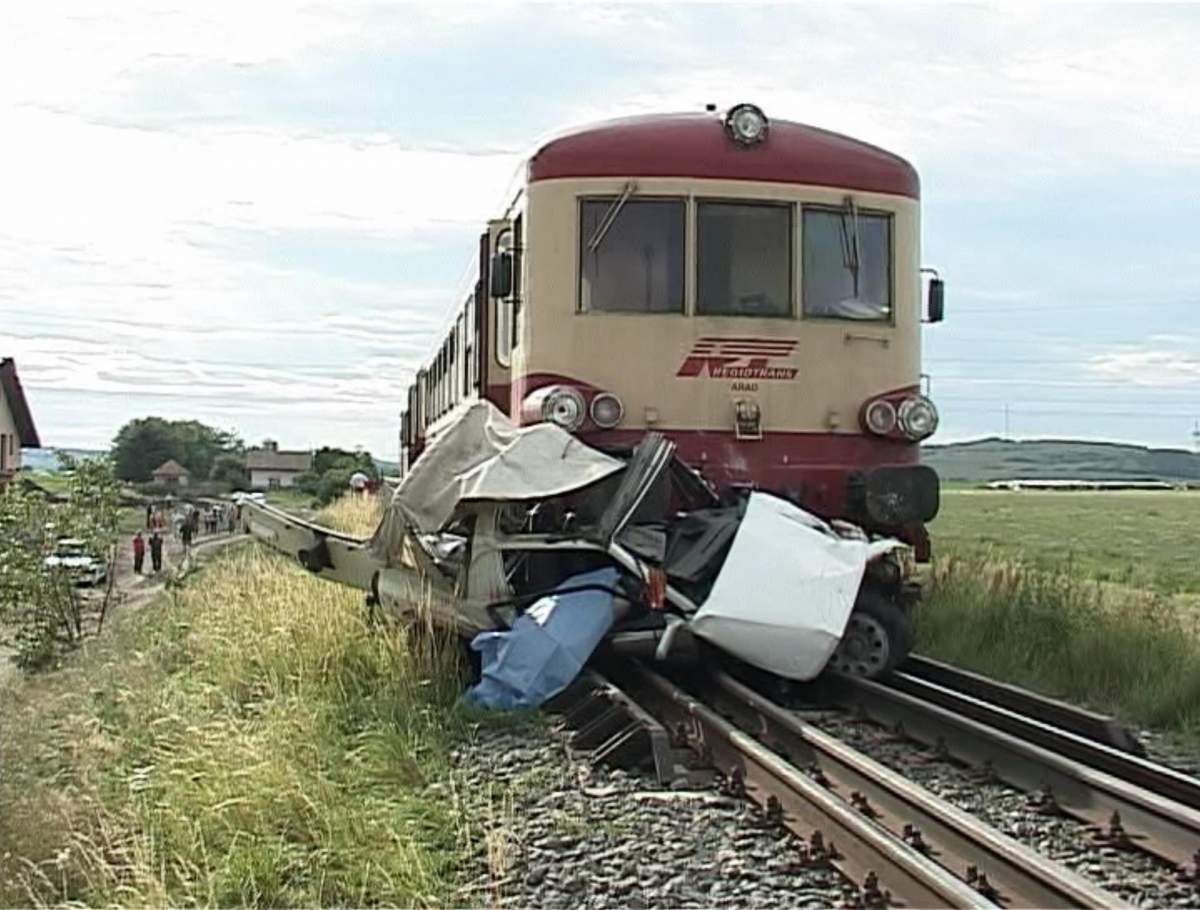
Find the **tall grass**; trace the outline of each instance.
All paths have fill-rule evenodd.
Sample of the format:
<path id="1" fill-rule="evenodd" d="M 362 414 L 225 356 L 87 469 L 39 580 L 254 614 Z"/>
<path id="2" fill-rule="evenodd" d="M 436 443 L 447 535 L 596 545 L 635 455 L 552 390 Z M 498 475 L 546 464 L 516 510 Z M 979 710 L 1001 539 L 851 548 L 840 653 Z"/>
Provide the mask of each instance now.
<path id="1" fill-rule="evenodd" d="M 335 530 L 361 537 L 369 536 L 377 529 L 382 516 L 382 504 L 379 495 L 347 494 L 335 500 L 316 514 L 316 523 Z"/>
<path id="2" fill-rule="evenodd" d="M 946 557 L 934 564 L 930 594 L 919 613 L 917 625 L 918 649 L 925 654 L 1047 693 L 1116 713 L 1125 720 L 1195 735 L 1200 734 L 1200 641 L 1193 617 L 1179 611 L 1169 598 L 1153 593 L 1114 592 L 1101 583 L 1080 581 L 1077 577 L 1031 569 L 1020 564 L 983 559 Z"/>
<path id="3" fill-rule="evenodd" d="M 448 749 L 464 731 L 465 720 L 451 708 L 460 688 L 456 652 L 432 636 L 370 627 L 356 592 L 313 579 L 283 559 L 253 548 L 220 557 L 165 603 L 147 608 L 61 673 L 6 694 L 4 735 L 0 745 L 0 905 L 60 903 L 143 905 L 430 905 L 448 900 L 463 844 L 456 808 L 434 781 L 448 774 Z"/>

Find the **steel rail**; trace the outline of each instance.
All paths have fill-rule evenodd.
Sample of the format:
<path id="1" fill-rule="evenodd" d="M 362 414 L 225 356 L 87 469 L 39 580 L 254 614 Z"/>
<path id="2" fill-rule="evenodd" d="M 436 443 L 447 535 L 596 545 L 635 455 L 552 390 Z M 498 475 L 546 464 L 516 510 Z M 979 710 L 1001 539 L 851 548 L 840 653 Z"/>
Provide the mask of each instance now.
<path id="1" fill-rule="evenodd" d="M 794 763 L 806 766 L 823 784 L 897 836 L 938 860 L 939 864 L 971 880 L 1004 906 L 1030 908 L 1071 907 L 1103 908 L 1125 906 L 1119 897 L 1102 889 L 1080 875 L 1043 856 L 853 748 L 818 729 L 722 671 L 715 671 L 700 684 L 699 696 Z"/>
<path id="2" fill-rule="evenodd" d="M 950 687 L 903 673 L 894 673 L 883 683 L 910 695 L 1036 744 L 1117 777 L 1191 808 L 1200 809 L 1200 780 L 1177 770 L 1062 728 L 1037 716 L 1030 716 Z"/>
<path id="3" fill-rule="evenodd" d="M 1100 842 L 1124 848 L 1139 848 L 1187 870 L 1195 865 L 1200 847 L 1200 811 L 971 718 L 877 682 L 843 676 L 833 688 L 835 699 L 845 708 L 860 711 L 866 718 L 893 728 L 897 734 L 930 745 L 947 757 L 979 768 L 983 773 L 1021 789 L 1039 794 L 1035 804 L 1043 813 L 1069 815 L 1096 827 Z"/>
<path id="4" fill-rule="evenodd" d="M 606 674 L 662 722 L 685 736 L 689 744 L 722 772 L 735 793 L 747 795 L 812 846 L 807 850 L 807 861 L 831 864 L 851 881 L 860 884 L 864 904 L 882 906 L 898 902 L 911 907 L 996 907 L 994 902 L 907 843 L 889 833 L 776 754 L 664 678 L 640 665 L 626 663 L 606 668 Z"/>
<path id="5" fill-rule="evenodd" d="M 919 678 L 1027 716 L 1037 718 L 1058 728 L 1126 752 L 1144 756 L 1144 751 L 1134 735 L 1111 716 L 1101 714 L 1006 683 L 919 655 L 910 655 L 899 669 L 907 676 Z"/>

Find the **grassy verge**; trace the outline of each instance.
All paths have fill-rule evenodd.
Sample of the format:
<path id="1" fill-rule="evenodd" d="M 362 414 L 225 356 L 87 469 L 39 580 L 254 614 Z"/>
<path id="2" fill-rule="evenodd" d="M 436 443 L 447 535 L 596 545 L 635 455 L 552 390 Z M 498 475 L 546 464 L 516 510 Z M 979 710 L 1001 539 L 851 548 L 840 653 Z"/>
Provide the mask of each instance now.
<path id="1" fill-rule="evenodd" d="M 1125 720 L 1194 737 L 1200 736 L 1200 641 L 1194 615 L 1179 609 L 1172 599 L 1155 592 L 1116 592 L 1102 583 L 979 557 L 941 557 L 934 566 L 930 594 L 917 619 L 919 652 L 1042 692 L 1115 713 Z"/>
<path id="2" fill-rule="evenodd" d="M 377 528 L 382 516 L 382 504 L 378 496 L 347 495 L 335 500 L 318 512 L 315 518 L 316 523 L 332 529 L 362 537 L 370 536 Z"/>
<path id="3" fill-rule="evenodd" d="M 90 643 L 64 670 L 2 689 L 4 732 L 0 747 L 0 905 L 59 903 L 142 905 L 426 905 L 450 902 L 466 836 L 447 777 L 449 749 L 467 730 L 467 718 L 451 708 L 459 690 L 454 653 L 429 637 L 369 627 L 356 592 L 312 579 L 288 561 L 252 548 L 218 557 L 168 598 L 128 617 L 104 638 Z"/>
<path id="4" fill-rule="evenodd" d="M 314 496 L 294 488 L 269 489 L 264 496 L 269 504 L 286 511 L 299 512 L 307 510 L 314 506 Z"/>

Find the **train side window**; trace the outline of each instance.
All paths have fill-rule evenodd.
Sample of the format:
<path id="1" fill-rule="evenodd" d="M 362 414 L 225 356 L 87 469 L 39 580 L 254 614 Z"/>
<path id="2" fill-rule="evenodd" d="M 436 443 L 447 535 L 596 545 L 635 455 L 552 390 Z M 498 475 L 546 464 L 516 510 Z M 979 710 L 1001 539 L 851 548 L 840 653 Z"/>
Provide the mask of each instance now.
<path id="1" fill-rule="evenodd" d="M 859 211 L 849 202 L 844 208 L 803 207 L 802 293 L 804 314 L 808 316 L 873 321 L 889 321 L 892 317 L 891 281 L 891 215 Z"/>
<path id="2" fill-rule="evenodd" d="M 493 340 L 492 346 L 496 362 L 502 367 L 507 368 L 511 365 L 511 355 L 513 331 L 512 321 L 513 313 L 511 298 L 491 298 L 491 306 L 494 313 Z M 514 242 L 513 233 L 510 227 L 497 235 L 495 245 L 498 253 L 507 252 L 511 255 Z"/>
<path id="3" fill-rule="evenodd" d="M 684 261 L 686 206 L 683 200 L 625 198 L 619 206 L 617 197 L 582 199 L 580 214 L 580 307 L 581 311 L 671 313 L 682 313 L 684 309 Z"/>
<path id="4" fill-rule="evenodd" d="M 471 353 L 470 336 L 467 326 L 467 315 L 465 305 L 457 320 L 457 332 L 459 339 L 459 360 L 455 374 L 456 398 L 461 399 L 467 396 L 469 385 L 469 370 Z"/>
<path id="5" fill-rule="evenodd" d="M 519 346 L 520 323 L 523 307 L 523 276 L 525 236 L 523 214 L 515 219 L 513 227 L 513 281 L 511 327 L 512 336 L 510 344 L 513 349 Z"/>
<path id="6" fill-rule="evenodd" d="M 792 314 L 792 205 L 772 203 L 726 202 L 699 202 L 697 209 L 697 287 L 696 312 L 703 315 L 788 316 Z"/>

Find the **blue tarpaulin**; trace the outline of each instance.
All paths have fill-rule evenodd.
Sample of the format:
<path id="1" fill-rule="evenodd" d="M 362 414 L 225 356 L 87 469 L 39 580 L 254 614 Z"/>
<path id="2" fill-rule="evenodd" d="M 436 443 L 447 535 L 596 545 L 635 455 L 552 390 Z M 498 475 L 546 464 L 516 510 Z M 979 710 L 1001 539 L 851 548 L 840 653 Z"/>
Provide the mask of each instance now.
<path id="1" fill-rule="evenodd" d="M 613 623 L 613 596 L 610 592 L 619 577 L 615 568 L 605 568 L 567 578 L 558 588 L 564 591 L 586 585 L 598 586 L 589 590 L 550 595 L 538 601 L 515 621 L 511 630 L 480 632 L 470 644 L 482 657 L 482 679 L 465 694 L 469 700 L 489 708 L 505 709 L 537 707 L 567 687 L 575 678 Z"/>

